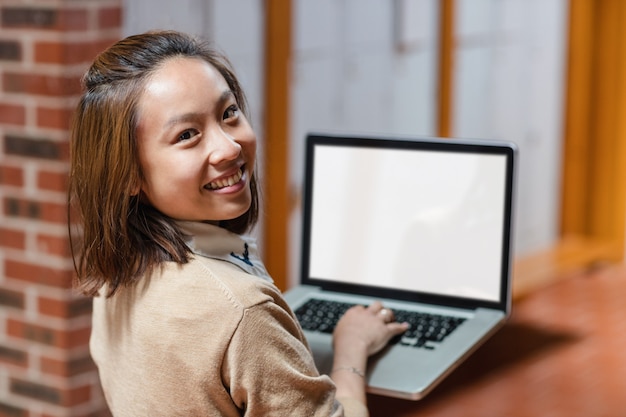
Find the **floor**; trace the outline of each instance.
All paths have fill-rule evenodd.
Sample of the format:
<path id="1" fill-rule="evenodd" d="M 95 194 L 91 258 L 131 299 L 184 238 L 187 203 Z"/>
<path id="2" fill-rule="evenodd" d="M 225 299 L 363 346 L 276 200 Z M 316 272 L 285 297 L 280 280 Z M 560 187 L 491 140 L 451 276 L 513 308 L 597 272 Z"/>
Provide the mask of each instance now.
<path id="1" fill-rule="evenodd" d="M 372 417 L 474 417 L 621 417 L 626 415 L 626 266 L 606 266 L 585 274 L 577 274 L 514 302 L 512 316 L 506 325 L 500 330 L 425 398 L 415 402 L 370 395 L 368 399 Z"/>

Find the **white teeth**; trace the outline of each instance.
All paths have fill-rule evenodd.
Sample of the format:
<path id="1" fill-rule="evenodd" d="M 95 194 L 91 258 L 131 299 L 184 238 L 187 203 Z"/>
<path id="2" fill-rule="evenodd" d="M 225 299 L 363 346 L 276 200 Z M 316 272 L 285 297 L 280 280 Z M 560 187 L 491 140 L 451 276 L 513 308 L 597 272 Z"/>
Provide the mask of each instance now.
<path id="1" fill-rule="evenodd" d="M 212 190 L 215 190 L 231 186 L 235 184 L 240 181 L 243 175 L 243 172 L 240 168 L 237 173 L 229 177 L 214 181 L 206 185 L 205 188 Z"/>

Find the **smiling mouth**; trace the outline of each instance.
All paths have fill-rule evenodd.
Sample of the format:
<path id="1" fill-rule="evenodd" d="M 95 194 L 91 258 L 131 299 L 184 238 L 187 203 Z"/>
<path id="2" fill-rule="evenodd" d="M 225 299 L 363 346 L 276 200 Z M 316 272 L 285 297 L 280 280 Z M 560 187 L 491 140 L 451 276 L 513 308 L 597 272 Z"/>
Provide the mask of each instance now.
<path id="1" fill-rule="evenodd" d="M 242 179 L 244 173 L 243 166 L 233 175 L 225 178 L 219 179 L 208 184 L 204 188 L 211 190 L 217 190 L 231 186 L 237 183 Z"/>

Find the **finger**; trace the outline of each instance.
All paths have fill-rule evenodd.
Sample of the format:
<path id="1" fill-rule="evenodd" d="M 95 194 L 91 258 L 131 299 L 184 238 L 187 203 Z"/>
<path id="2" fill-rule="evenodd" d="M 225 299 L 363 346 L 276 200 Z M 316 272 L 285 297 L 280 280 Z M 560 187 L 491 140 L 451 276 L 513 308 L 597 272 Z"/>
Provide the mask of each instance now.
<path id="1" fill-rule="evenodd" d="M 409 323 L 405 322 L 401 323 L 397 322 L 393 321 L 395 322 L 389 323 L 387 325 L 387 329 L 391 332 L 396 335 L 401 334 L 408 330 L 410 326 Z"/>
<path id="2" fill-rule="evenodd" d="M 392 310 L 387 308 L 382 308 L 377 314 L 382 317 L 384 322 L 386 323 L 390 323 L 395 321 L 395 318 L 394 314 Z"/>
<path id="3" fill-rule="evenodd" d="M 369 305 L 367 309 L 371 312 L 375 314 L 379 312 L 379 311 L 383 309 L 383 304 L 379 301 L 374 301 Z"/>

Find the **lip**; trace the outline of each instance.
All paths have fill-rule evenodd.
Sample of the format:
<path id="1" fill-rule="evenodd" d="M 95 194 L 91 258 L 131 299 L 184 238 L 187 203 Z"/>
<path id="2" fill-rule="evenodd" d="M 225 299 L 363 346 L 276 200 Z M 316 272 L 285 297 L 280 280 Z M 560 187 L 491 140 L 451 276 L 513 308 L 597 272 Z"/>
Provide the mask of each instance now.
<path id="1" fill-rule="evenodd" d="M 203 189 L 213 192 L 229 192 L 236 191 L 241 188 L 246 181 L 246 171 L 245 166 L 243 163 L 242 165 L 216 178 L 204 185 Z"/>

